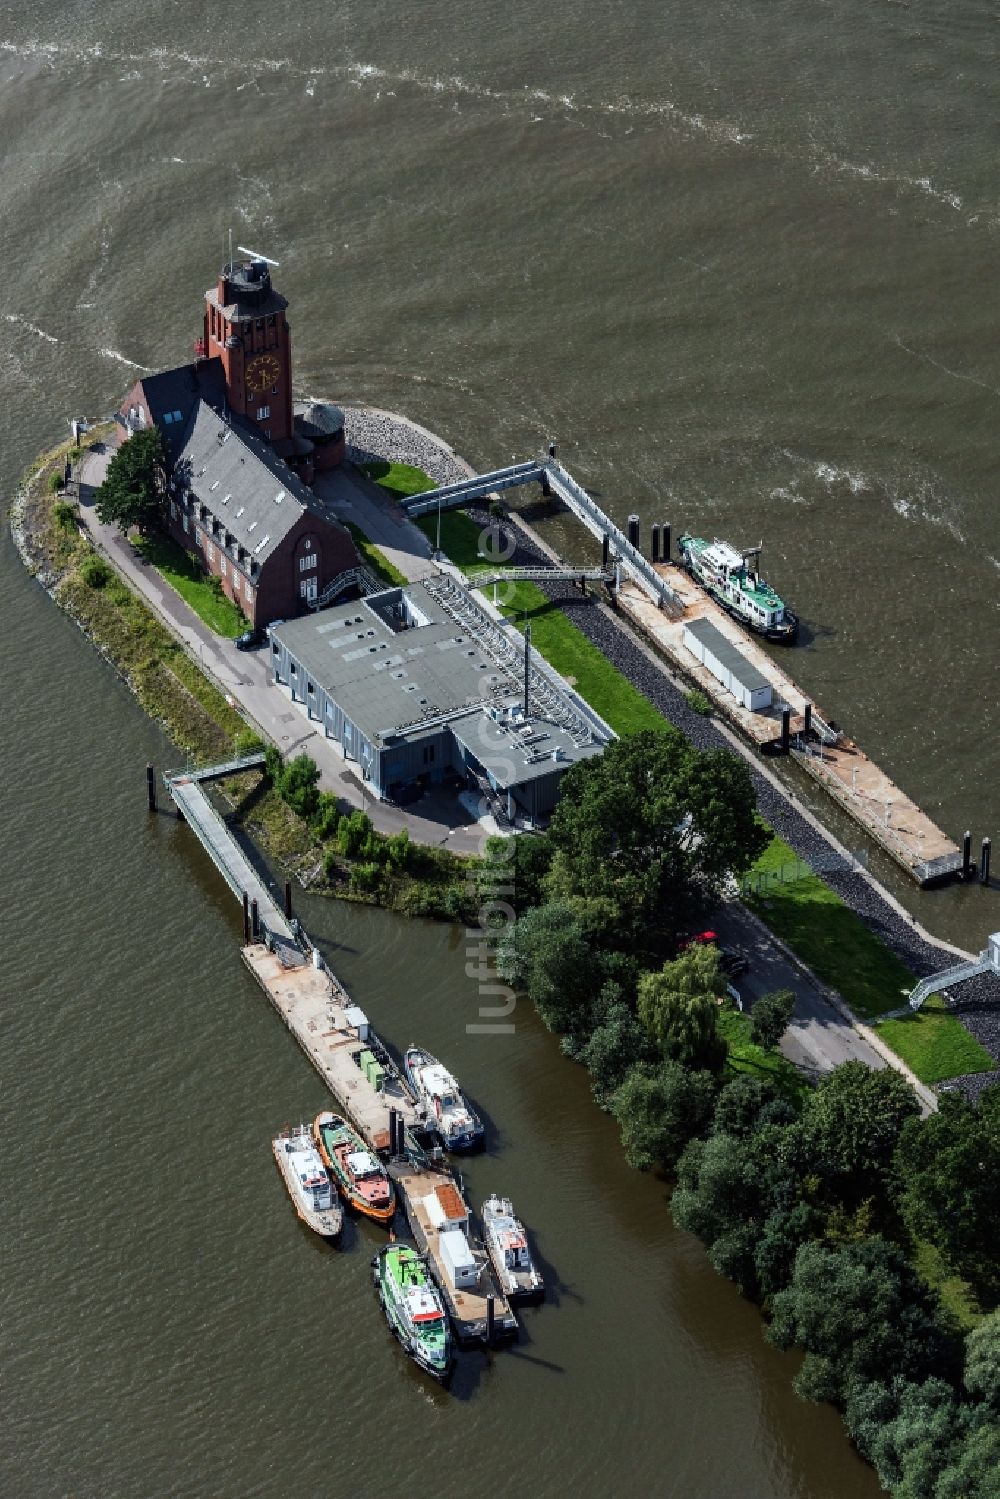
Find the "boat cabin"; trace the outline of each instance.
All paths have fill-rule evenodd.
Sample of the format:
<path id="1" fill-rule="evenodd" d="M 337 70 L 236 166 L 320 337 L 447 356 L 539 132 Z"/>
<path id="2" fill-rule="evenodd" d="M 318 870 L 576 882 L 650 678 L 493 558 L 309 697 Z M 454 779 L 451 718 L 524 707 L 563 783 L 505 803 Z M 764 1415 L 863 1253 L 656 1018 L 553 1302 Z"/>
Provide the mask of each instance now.
<path id="1" fill-rule="evenodd" d="M 384 1174 L 381 1165 L 369 1151 L 349 1151 L 345 1157 L 346 1166 L 352 1177 L 356 1180 L 361 1180 L 367 1177 Z"/>
<path id="2" fill-rule="evenodd" d="M 458 1105 L 457 1086 L 455 1080 L 445 1068 L 439 1065 L 425 1067 L 422 1074 L 422 1080 L 428 1095 L 441 1105 L 441 1109 L 452 1109 Z"/>
<path id="3" fill-rule="evenodd" d="M 512 1270 L 530 1270 L 531 1266 L 526 1241 L 523 1235 L 515 1229 L 500 1228 L 497 1236 L 505 1267 Z"/>

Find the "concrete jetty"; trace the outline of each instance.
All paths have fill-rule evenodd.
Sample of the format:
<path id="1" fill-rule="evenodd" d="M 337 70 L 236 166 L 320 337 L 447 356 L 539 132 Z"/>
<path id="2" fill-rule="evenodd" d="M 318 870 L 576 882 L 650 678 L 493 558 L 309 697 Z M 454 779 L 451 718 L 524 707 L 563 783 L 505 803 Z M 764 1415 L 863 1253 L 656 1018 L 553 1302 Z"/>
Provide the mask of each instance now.
<path id="1" fill-rule="evenodd" d="M 365 1022 L 359 1026 L 358 1015 L 349 998 L 328 969 L 305 962 L 293 967 L 266 945 L 257 943 L 242 948 L 243 960 L 316 1069 L 345 1114 L 373 1150 L 384 1152 L 390 1148 L 390 1113 L 394 1110 L 408 1128 L 418 1128 L 421 1122 L 414 1101 L 394 1072 L 386 1070 L 378 1086 L 372 1083 L 357 1061 L 374 1040 Z"/>
<path id="2" fill-rule="evenodd" d="M 829 720 L 754 637 L 744 629 L 677 564 L 659 562 L 655 570 L 669 579 L 670 589 L 683 606 L 681 612 L 667 615 L 630 581 L 623 581 L 617 595 L 618 610 L 659 652 L 702 690 L 722 716 L 734 724 L 745 737 L 762 747 L 780 739 L 783 710 L 789 709 L 789 753 L 902 869 L 921 886 L 960 872 L 963 858 L 957 845 L 845 734 L 829 732 Z M 707 619 L 771 685 L 773 699 L 768 707 L 754 711 L 741 705 L 684 643 L 685 626 L 697 619 Z"/>

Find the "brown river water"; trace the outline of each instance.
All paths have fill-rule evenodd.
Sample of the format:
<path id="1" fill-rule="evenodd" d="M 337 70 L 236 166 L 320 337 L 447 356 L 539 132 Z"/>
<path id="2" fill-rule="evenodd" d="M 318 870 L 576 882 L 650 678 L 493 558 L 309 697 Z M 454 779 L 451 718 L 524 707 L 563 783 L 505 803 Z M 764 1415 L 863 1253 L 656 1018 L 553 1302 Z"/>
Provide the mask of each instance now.
<path id="1" fill-rule="evenodd" d="M 228 235 L 280 260 L 300 392 L 407 412 L 483 467 L 533 455 L 547 440 L 618 521 L 630 512 L 745 543 L 765 538 L 764 568 L 808 625 L 794 668 L 801 682 L 952 835 L 998 833 L 996 425 L 996 20 L 985 0 L 818 7 L 791 0 L 527 6 L 248 3 L 223 13 L 194 2 L 0 4 L 0 266 L 0 487 L 5 505 L 33 453 L 64 436 L 71 415 L 108 413 L 138 368 L 185 359 Z M 511 1036 L 467 1034 L 479 1003 L 459 931 L 302 897 L 299 912 L 354 995 L 398 1048 L 415 1039 L 446 1058 L 490 1120 L 490 1147 L 465 1172 L 472 1198 L 509 1191 L 532 1230 L 554 1289 L 511 1352 L 465 1355 L 450 1396 L 428 1388 L 391 1343 L 368 1279 L 377 1232 L 355 1225 L 332 1251 L 300 1231 L 269 1156 L 270 1132 L 325 1103 L 320 1084 L 238 961 L 239 911 L 186 829 L 145 814 L 142 764 L 177 757 L 85 640 L 22 572 L 6 534 L 0 546 L 3 963 L 4 1273 L 0 1280 L 0 1493 L 5 1499 L 296 1496 L 618 1493 L 864 1499 L 880 1492 L 829 1409 L 802 1405 L 789 1389 L 797 1361 L 766 1347 L 758 1314 L 712 1271 L 699 1244 L 672 1228 L 662 1185 L 625 1169 L 612 1122 L 591 1104 L 586 1079 L 522 1004 Z M 905 899 L 931 929 L 974 948 L 998 921 L 994 894 L 955 890 Z"/>

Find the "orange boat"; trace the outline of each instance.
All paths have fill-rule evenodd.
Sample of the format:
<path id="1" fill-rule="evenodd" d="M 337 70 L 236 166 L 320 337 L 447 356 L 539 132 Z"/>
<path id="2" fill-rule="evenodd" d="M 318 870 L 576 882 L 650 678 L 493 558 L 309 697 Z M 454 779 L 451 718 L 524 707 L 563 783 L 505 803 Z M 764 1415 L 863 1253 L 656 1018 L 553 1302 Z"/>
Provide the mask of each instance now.
<path id="1" fill-rule="evenodd" d="M 394 1186 L 377 1156 L 371 1152 L 347 1121 L 331 1112 L 323 1112 L 316 1117 L 312 1129 L 313 1137 L 322 1160 L 328 1169 L 345 1201 L 357 1211 L 380 1223 L 389 1223 L 394 1216 L 396 1203 Z"/>

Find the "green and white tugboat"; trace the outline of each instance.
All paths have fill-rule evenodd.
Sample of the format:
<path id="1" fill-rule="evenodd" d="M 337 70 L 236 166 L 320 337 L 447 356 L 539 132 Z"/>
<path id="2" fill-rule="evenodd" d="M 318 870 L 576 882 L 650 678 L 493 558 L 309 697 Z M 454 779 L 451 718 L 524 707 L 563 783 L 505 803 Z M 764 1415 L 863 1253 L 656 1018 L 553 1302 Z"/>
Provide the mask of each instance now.
<path id="1" fill-rule="evenodd" d="M 799 619 L 758 572 L 761 545 L 741 552 L 728 543 L 717 539 L 710 543 L 699 537 L 686 534 L 679 537 L 678 545 L 682 563 L 697 581 L 739 622 L 769 640 L 785 643 L 793 643 L 798 633 Z"/>
<path id="2" fill-rule="evenodd" d="M 417 1365 L 442 1384 L 450 1379 L 453 1357 L 449 1322 L 439 1293 L 431 1278 L 426 1261 L 412 1245 L 390 1242 L 377 1252 L 372 1261 L 374 1283 L 391 1330 Z"/>

